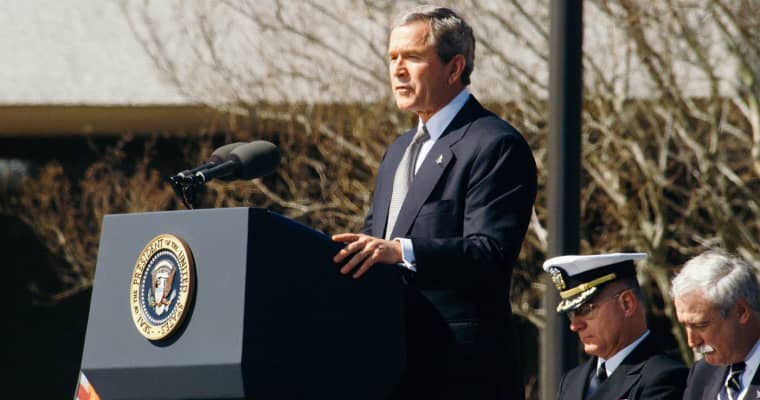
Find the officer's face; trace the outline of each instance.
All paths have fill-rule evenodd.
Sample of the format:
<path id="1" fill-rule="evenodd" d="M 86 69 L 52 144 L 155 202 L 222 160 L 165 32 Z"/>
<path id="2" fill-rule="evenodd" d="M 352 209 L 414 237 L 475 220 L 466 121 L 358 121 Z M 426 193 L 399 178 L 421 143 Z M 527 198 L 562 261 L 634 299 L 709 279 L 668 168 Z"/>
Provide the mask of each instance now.
<path id="1" fill-rule="evenodd" d="M 614 292 L 611 287 L 607 287 L 590 301 L 592 306 L 585 305 L 586 310 L 590 308 L 593 312 L 583 312 L 569 313 L 570 323 L 570 329 L 577 334 L 584 347 L 584 351 L 588 354 L 607 359 L 627 345 L 623 341 L 622 331 L 624 315 L 620 303 L 619 296 L 623 291 Z"/>
<path id="2" fill-rule="evenodd" d="M 745 355 L 744 349 L 739 349 L 741 341 L 738 339 L 741 329 L 746 329 L 740 322 L 741 316 L 735 306 L 726 317 L 722 316 L 718 308 L 710 301 L 704 297 L 700 291 L 693 291 L 675 299 L 676 312 L 678 320 L 684 327 L 687 335 L 688 345 L 697 352 L 703 354 L 706 362 L 712 365 L 726 365 L 743 360 Z"/>

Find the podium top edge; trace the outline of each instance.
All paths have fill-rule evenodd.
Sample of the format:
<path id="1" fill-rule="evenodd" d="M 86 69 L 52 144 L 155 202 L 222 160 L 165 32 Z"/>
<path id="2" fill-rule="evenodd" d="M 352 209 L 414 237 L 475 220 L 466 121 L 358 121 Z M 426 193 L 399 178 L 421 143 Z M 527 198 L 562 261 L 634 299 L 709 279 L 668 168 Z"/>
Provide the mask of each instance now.
<path id="1" fill-rule="evenodd" d="M 130 215 L 146 215 L 146 216 L 171 213 L 171 214 L 178 213 L 211 213 L 227 211 L 228 212 L 239 212 L 253 210 L 267 211 L 267 209 L 255 207 L 228 207 L 224 208 L 208 208 L 185 210 L 171 210 L 155 211 L 133 212 L 105 214 L 104 218 L 119 217 Z"/>

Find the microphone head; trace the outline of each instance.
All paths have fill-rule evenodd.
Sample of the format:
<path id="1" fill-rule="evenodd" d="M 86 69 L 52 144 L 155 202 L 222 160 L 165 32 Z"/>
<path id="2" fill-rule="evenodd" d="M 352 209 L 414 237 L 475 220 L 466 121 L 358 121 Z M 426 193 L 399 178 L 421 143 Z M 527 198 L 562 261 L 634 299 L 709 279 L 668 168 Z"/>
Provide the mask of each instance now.
<path id="1" fill-rule="evenodd" d="M 218 164 L 228 159 L 232 151 L 236 148 L 245 144 L 245 142 L 236 142 L 224 145 L 214 150 L 207 161 L 214 164 Z"/>
<path id="2" fill-rule="evenodd" d="M 243 179 L 247 180 L 256 178 L 267 175 L 273 172 L 279 164 L 281 157 L 280 152 L 276 145 L 270 142 L 261 140 L 257 140 L 237 147 L 232 150 L 230 156 L 235 157 L 240 161 L 240 173 L 237 179 Z"/>
<path id="3" fill-rule="evenodd" d="M 235 148 L 239 147 L 245 144 L 245 142 L 234 142 L 236 143 L 231 143 L 221 146 L 214 151 L 209 159 L 213 158 L 214 156 L 218 157 L 223 160 L 227 159 Z"/>
<path id="4" fill-rule="evenodd" d="M 221 146 L 213 151 L 208 160 L 208 162 L 214 165 L 220 164 L 230 159 L 232 150 L 236 148 L 246 144 L 246 142 L 235 142 Z M 223 177 L 217 178 L 224 181 L 231 181 L 235 179 L 233 175 L 228 175 Z"/>
<path id="5" fill-rule="evenodd" d="M 178 178 L 187 178 L 204 169 L 208 169 L 225 161 L 229 158 L 232 150 L 247 143 L 243 142 L 235 142 L 220 147 L 214 150 L 206 162 L 197 167 L 179 172 L 176 176 Z"/>

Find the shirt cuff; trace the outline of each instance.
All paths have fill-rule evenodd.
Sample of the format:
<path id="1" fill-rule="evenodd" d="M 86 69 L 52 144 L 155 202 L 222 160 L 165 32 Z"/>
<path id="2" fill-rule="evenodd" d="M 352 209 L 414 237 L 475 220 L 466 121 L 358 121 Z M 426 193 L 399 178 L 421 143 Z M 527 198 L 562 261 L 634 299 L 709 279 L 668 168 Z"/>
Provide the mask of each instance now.
<path id="1" fill-rule="evenodd" d="M 400 241 L 402 249 L 402 254 L 403 262 L 397 264 L 416 273 L 416 260 L 411 239 L 407 238 L 394 238 L 393 240 Z"/>

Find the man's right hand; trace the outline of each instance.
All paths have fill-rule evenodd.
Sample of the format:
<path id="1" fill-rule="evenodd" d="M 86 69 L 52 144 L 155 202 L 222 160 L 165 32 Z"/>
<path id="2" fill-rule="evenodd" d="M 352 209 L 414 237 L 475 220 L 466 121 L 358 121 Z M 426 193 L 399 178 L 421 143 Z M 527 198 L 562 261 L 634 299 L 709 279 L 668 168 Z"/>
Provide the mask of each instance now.
<path id="1" fill-rule="evenodd" d="M 338 264 L 348 259 L 340 270 L 340 274 L 348 274 L 354 271 L 352 276 L 355 280 L 364 274 L 374 265 L 378 263 L 383 264 L 395 264 L 403 262 L 401 242 L 394 240 L 385 240 L 363 234 L 355 233 L 344 233 L 332 236 L 332 240 L 337 242 L 346 243 L 346 246 L 342 249 L 334 256 L 333 261 Z"/>

